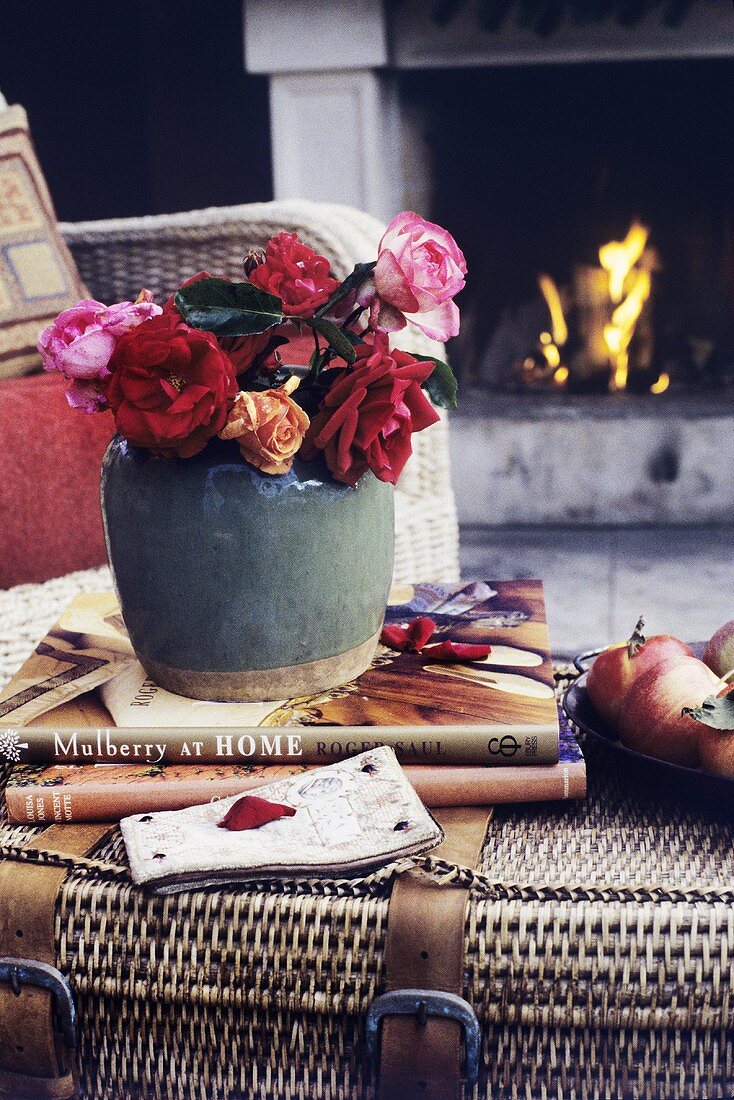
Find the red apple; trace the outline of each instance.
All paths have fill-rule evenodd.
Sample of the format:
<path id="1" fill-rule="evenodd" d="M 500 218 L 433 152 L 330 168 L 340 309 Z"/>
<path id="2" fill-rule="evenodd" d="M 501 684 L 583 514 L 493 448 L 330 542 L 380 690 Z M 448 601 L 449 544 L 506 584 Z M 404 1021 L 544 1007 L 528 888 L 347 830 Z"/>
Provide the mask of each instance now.
<path id="1" fill-rule="evenodd" d="M 627 747 L 656 758 L 689 767 L 698 767 L 702 725 L 689 716 L 682 716 L 683 707 L 699 707 L 707 697 L 718 692 L 724 685 L 712 670 L 697 658 L 676 655 L 651 668 L 636 679 L 624 698 L 619 715 L 619 738 Z"/>
<path id="2" fill-rule="evenodd" d="M 700 758 L 702 767 L 710 773 L 734 779 L 734 730 L 720 730 L 704 724 L 700 724 Z M 734 687 L 729 686 L 726 690 L 719 694 L 734 695 Z"/>
<path id="3" fill-rule="evenodd" d="M 722 677 L 734 669 L 734 619 L 726 623 L 716 631 L 707 644 L 703 656 L 703 661 L 718 675 Z"/>
<path id="4" fill-rule="evenodd" d="M 586 685 L 589 696 L 597 711 L 612 728 L 616 728 L 623 699 L 634 682 L 652 667 L 666 659 L 692 657 L 694 652 L 685 643 L 669 635 L 656 635 L 646 639 L 639 633 L 644 623 L 641 619 L 629 640 L 609 646 L 597 656 L 588 673 Z"/>

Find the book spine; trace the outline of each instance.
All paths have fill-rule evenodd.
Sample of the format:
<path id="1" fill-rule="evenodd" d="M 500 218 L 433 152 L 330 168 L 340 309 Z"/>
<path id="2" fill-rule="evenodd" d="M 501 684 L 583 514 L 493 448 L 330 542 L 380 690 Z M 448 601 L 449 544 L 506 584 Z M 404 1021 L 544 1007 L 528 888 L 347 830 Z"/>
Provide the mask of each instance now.
<path id="1" fill-rule="evenodd" d="M 37 824 L 68 823 L 81 820 L 73 811 L 73 794 L 65 787 L 44 787 L 30 785 L 28 786 L 7 786 L 5 793 L 5 799 L 9 823 L 18 824 Z M 85 820 L 97 820 L 88 818 Z"/>
<path id="2" fill-rule="evenodd" d="M 435 809 L 447 806 L 491 805 L 503 803 L 538 802 L 585 798 L 586 791 L 586 769 L 582 762 L 544 766 L 528 766 L 497 769 L 489 767 L 466 767 L 456 766 L 440 767 L 409 765 L 404 768 L 407 777 L 426 806 Z"/>
<path id="3" fill-rule="evenodd" d="M 261 773 L 249 777 L 195 782 L 180 781 L 125 784 L 116 779 L 114 784 L 86 785 L 76 787 L 72 784 L 46 787 L 35 784 L 7 786 L 6 799 L 9 821 L 16 824 L 103 821 L 114 822 L 132 814 L 181 809 L 256 789 L 274 780 L 265 768 Z M 586 791 L 586 775 L 584 763 L 578 763 L 498 769 L 482 767 L 408 765 L 405 769 L 406 776 L 427 808 L 461 805 L 486 805 L 510 802 L 536 802 L 584 798 Z M 278 779 L 284 778 L 284 769 L 278 766 Z M 296 768 L 292 774 L 302 774 L 302 768 Z"/>
<path id="4" fill-rule="evenodd" d="M 214 764 L 237 763 L 264 764 L 275 763 L 328 764 L 386 744 L 393 747 L 401 763 L 512 765 L 554 764 L 558 762 L 559 740 L 557 723 L 542 726 L 529 724 L 525 726 L 469 728 L 465 726 L 363 727 L 304 726 L 289 729 L 257 727 L 249 730 L 220 728 L 174 730 L 165 728 L 58 728 L 42 726 L 0 729 L 0 762 L 59 764 L 84 763 L 185 763 Z"/>
<path id="5" fill-rule="evenodd" d="M 89 822 L 117 822 L 131 814 L 183 809 L 245 792 L 286 777 L 289 769 L 276 766 L 277 776 L 262 774 L 219 780 L 152 782 L 122 782 L 116 777 L 113 783 L 62 784 L 45 786 L 35 783 L 8 785 L 6 789 L 6 803 L 9 821 L 14 824 Z M 292 769 L 294 775 L 304 773 L 300 766 Z"/>

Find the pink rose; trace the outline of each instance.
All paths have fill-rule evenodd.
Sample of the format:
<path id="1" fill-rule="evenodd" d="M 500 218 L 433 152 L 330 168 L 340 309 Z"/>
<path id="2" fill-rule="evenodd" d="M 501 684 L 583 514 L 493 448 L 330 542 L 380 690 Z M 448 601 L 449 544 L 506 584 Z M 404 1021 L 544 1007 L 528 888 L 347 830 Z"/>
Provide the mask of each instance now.
<path id="1" fill-rule="evenodd" d="M 143 290 L 137 301 L 117 303 L 109 307 L 95 300 L 83 300 L 59 314 L 54 323 L 41 332 L 37 346 L 46 371 L 60 371 L 67 383 L 66 395 L 70 405 L 86 412 L 99 411 L 107 407 L 101 384 L 110 374 L 108 366 L 116 347 L 119 337 L 142 322 L 161 313 L 161 307 L 153 303 L 151 293 Z"/>
<path id="2" fill-rule="evenodd" d="M 452 299 L 464 288 L 467 268 L 464 256 L 452 236 L 447 231 L 412 212 L 405 212 L 396 216 L 387 228 L 380 243 L 373 278 L 373 286 L 359 297 L 366 304 L 370 303 L 370 327 L 375 331 L 390 332 L 405 328 L 407 318 L 431 338 L 442 341 L 459 333 L 459 311 Z"/>

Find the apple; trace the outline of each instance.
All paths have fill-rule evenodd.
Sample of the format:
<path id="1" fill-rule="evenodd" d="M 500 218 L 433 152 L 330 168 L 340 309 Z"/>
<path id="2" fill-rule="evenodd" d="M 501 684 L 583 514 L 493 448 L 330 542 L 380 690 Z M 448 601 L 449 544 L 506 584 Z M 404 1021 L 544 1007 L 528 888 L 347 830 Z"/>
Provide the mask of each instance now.
<path id="1" fill-rule="evenodd" d="M 724 684 L 710 668 L 697 658 L 677 654 L 652 667 L 636 679 L 625 696 L 620 711 L 618 728 L 620 739 L 627 747 L 656 758 L 689 767 L 698 767 L 702 724 L 687 715 L 682 715 L 683 707 L 699 707 L 708 696 L 719 693 Z"/>
<path id="2" fill-rule="evenodd" d="M 590 698 L 596 710 L 612 728 L 616 728 L 623 699 L 634 682 L 652 667 L 666 659 L 692 657 L 694 652 L 685 643 L 670 635 L 655 635 L 645 639 L 640 633 L 645 621 L 640 619 L 628 641 L 610 645 L 597 656 L 587 675 L 586 686 Z"/>
<path id="3" fill-rule="evenodd" d="M 718 629 L 713 635 L 707 644 L 703 654 L 703 661 L 718 675 L 722 677 L 734 669 L 734 620 L 730 620 Z"/>
<path id="4" fill-rule="evenodd" d="M 734 730 L 720 730 L 702 723 L 698 725 L 700 730 L 700 758 L 702 767 L 707 771 L 713 774 L 730 778 L 734 778 Z M 734 687 L 728 686 L 720 695 L 729 695 L 734 696 Z"/>

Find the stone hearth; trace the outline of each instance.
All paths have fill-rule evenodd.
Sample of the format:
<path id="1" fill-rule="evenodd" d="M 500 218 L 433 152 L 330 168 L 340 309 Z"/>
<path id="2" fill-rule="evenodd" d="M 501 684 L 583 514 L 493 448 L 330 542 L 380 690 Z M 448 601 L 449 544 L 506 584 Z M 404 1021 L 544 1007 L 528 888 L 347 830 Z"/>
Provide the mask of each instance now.
<path id="1" fill-rule="evenodd" d="M 717 396 L 631 396 L 570 397 L 565 395 L 498 395 L 464 391 L 460 410 L 451 419 L 452 468 L 460 523 L 467 525 L 542 525 L 621 526 L 730 523 L 734 515 L 734 398 Z"/>

